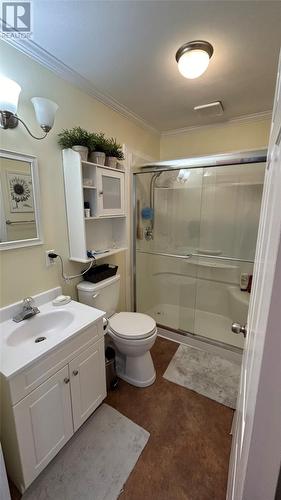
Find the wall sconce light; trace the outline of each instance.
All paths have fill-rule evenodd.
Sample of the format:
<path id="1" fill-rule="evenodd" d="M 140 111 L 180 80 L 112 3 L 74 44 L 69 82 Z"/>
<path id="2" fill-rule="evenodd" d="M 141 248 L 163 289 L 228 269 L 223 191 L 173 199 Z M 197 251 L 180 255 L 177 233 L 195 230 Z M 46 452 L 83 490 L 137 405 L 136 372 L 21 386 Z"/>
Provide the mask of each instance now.
<path id="1" fill-rule="evenodd" d="M 21 118 L 16 115 L 17 111 L 19 95 L 21 91 L 21 87 L 14 81 L 2 76 L 0 78 L 0 127 L 4 129 L 12 129 L 18 126 L 18 121 L 22 123 L 30 135 L 35 139 L 40 140 L 45 138 L 53 126 L 58 105 L 54 102 L 46 98 L 36 97 L 32 98 L 31 101 L 34 107 L 36 118 L 40 126 L 45 133 L 45 135 L 41 137 L 34 136 Z"/>

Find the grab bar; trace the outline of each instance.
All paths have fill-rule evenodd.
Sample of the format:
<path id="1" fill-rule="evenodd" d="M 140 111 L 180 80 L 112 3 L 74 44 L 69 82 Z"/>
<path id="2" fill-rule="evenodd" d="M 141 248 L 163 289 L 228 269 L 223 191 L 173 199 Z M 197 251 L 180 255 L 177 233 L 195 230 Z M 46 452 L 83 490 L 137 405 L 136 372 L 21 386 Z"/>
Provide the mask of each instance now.
<path id="1" fill-rule="evenodd" d="M 6 224 L 9 225 L 19 224 L 26 223 L 35 223 L 35 220 L 28 220 L 14 221 L 6 220 Z"/>
<path id="2" fill-rule="evenodd" d="M 139 250 L 137 250 L 137 253 L 140 253 L 154 255 L 177 258 L 185 260 L 195 257 L 218 260 L 222 260 L 240 262 L 245 262 L 254 264 L 254 260 L 236 258 L 234 257 L 229 257 L 219 256 L 200 254 L 195 253 L 183 255 L 159 252 L 154 252 Z"/>
<path id="3" fill-rule="evenodd" d="M 214 255 L 210 255 L 200 254 L 195 253 L 193 254 L 189 254 L 190 256 L 195 257 L 204 258 L 208 258 L 217 260 L 217 259 L 221 260 L 232 261 L 241 262 L 254 263 L 254 260 L 236 258 L 234 257 L 227 257 Z"/>
<path id="4" fill-rule="evenodd" d="M 168 253 L 156 252 L 151 252 L 147 251 L 137 250 L 137 253 L 141 253 L 153 255 L 157 255 L 161 256 L 177 258 L 184 259 L 184 260 L 188 259 L 192 257 L 192 254 L 186 255 L 172 254 Z"/>

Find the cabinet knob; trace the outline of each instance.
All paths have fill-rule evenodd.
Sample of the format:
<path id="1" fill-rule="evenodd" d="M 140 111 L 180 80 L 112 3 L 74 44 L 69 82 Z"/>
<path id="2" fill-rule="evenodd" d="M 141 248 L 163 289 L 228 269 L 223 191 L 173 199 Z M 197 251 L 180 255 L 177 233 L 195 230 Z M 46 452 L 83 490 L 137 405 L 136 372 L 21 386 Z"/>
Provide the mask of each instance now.
<path id="1" fill-rule="evenodd" d="M 103 195 L 103 191 L 99 191 L 99 195 L 102 196 Z"/>
<path id="2" fill-rule="evenodd" d="M 77 371 L 79 370 L 73 370 L 73 375 L 76 376 L 77 376 L 79 372 Z"/>
<path id="3" fill-rule="evenodd" d="M 70 379 L 67 377 L 64 378 L 64 383 L 67 384 L 70 382 Z"/>

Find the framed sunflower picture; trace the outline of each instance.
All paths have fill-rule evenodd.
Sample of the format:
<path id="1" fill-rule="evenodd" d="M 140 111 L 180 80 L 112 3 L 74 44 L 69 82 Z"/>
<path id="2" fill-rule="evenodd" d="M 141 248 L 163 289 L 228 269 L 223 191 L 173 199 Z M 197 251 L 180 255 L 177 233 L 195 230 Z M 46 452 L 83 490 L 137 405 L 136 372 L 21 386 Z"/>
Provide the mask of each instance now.
<path id="1" fill-rule="evenodd" d="M 9 197 L 10 211 L 13 213 L 34 212 L 33 187 L 31 174 L 29 174 L 18 172 L 7 172 L 8 191 Z"/>

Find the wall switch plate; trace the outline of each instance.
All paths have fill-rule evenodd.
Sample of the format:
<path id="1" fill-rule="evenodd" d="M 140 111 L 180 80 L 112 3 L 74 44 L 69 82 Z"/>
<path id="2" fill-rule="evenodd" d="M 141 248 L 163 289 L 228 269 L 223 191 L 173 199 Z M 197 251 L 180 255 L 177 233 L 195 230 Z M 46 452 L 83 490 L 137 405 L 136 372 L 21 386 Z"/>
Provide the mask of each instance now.
<path id="1" fill-rule="evenodd" d="M 54 251 L 56 250 L 53 249 L 45 251 L 45 255 L 46 267 L 47 267 L 51 266 L 55 264 L 55 259 L 50 258 L 48 254 L 52 252 L 56 252 Z"/>

